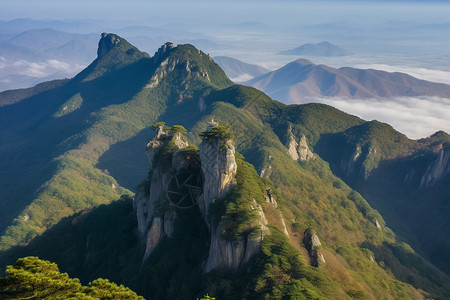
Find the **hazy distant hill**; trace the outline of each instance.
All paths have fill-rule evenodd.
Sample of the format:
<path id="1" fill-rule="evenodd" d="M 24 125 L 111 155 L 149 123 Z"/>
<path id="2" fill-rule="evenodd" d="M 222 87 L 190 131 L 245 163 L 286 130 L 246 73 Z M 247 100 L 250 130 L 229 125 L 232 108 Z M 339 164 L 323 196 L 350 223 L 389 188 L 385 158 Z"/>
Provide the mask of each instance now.
<path id="1" fill-rule="evenodd" d="M 5 62 L 7 60 L 27 60 L 31 58 L 38 60 L 43 60 L 51 58 L 46 54 L 36 49 L 25 46 L 15 44 L 10 42 L 11 41 L 0 40 L 0 56 L 1 61 Z"/>
<path id="2" fill-rule="evenodd" d="M 95 58 L 95 53 L 97 45 L 97 34 L 79 34 L 60 31 L 48 28 L 42 29 L 34 29 L 25 31 L 18 34 L 0 36 L 0 91 L 19 88 L 27 88 L 44 81 L 63 78 L 72 77 Z M 0 28 L 4 27 L 8 30 L 13 31 L 15 25 L 19 28 L 30 26 L 39 26 L 40 22 L 11 22 L 5 23 L 0 23 Z"/>
<path id="3" fill-rule="evenodd" d="M 303 103 L 312 97 L 334 97 L 361 98 L 381 98 L 397 96 L 424 96 L 422 95 L 445 97 L 450 97 L 450 85 L 439 83 L 435 83 L 418 79 L 404 73 L 392 73 L 370 69 L 360 69 L 345 67 L 337 69 L 323 65 L 317 65 L 306 59 L 299 59 L 286 65 L 279 69 L 258 77 L 245 83 L 263 91 L 273 98 L 286 103 Z"/>
<path id="4" fill-rule="evenodd" d="M 36 29 L 56 28 L 61 31 L 81 33 L 89 33 L 94 32 L 101 31 L 104 26 L 99 23 L 95 23 L 94 21 L 78 21 L 73 20 L 69 21 L 65 20 L 35 20 L 27 18 L 20 18 L 7 21 L 0 21 L 0 35 L 9 35 L 13 36 L 29 30 Z"/>
<path id="5" fill-rule="evenodd" d="M 344 56 L 352 54 L 347 50 L 335 45 L 325 41 L 320 43 L 312 44 L 305 44 L 293 49 L 280 52 L 280 54 L 289 55 L 296 55 L 317 56 Z"/>
<path id="6" fill-rule="evenodd" d="M 97 47 L 98 38 L 98 34 L 82 34 L 70 33 L 47 28 L 45 29 L 34 29 L 26 31 L 10 39 L 9 42 L 15 45 L 23 47 L 29 47 L 47 54 L 51 59 L 63 59 L 66 61 L 72 61 L 89 63 L 91 61 L 95 58 L 95 51 Z"/>
<path id="7" fill-rule="evenodd" d="M 265 74 L 269 72 L 269 70 L 257 65 L 249 64 L 233 58 L 224 56 L 218 56 L 214 57 L 214 61 L 218 64 L 230 79 L 236 82 L 243 82 L 255 77 Z"/>

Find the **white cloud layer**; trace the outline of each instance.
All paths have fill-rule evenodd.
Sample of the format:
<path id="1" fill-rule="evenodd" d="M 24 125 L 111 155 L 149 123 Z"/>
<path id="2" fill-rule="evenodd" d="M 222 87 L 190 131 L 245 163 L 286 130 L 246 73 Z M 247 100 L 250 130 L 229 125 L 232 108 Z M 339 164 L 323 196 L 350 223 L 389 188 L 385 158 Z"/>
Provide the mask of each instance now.
<path id="1" fill-rule="evenodd" d="M 450 71 L 434 70 L 425 68 L 421 68 L 402 66 L 398 66 L 383 64 L 371 64 L 367 65 L 365 64 L 363 65 L 355 65 L 356 68 L 381 70 L 389 72 L 398 72 L 405 73 L 417 78 L 424 80 L 441 83 L 450 84 Z"/>
<path id="2" fill-rule="evenodd" d="M 232 79 L 232 81 L 237 83 L 241 83 L 245 82 L 254 78 L 255 77 L 251 75 L 246 73 L 242 73 L 244 74 L 241 74 L 237 77 L 230 78 L 231 81 Z"/>
<path id="3" fill-rule="evenodd" d="M 84 66 L 77 64 L 71 64 L 61 61 L 57 60 L 35 61 L 29 61 L 21 59 L 12 61 L 7 61 L 4 57 L 0 57 L 0 78 L 13 75 L 18 75 L 37 78 L 44 78 L 52 75 L 56 73 L 60 74 L 64 76 L 73 76 L 84 68 Z"/>
<path id="4" fill-rule="evenodd" d="M 405 134 L 410 138 L 415 139 L 427 137 L 439 130 L 443 130 L 450 134 L 450 99 L 435 97 L 419 97 L 415 98 L 409 97 L 396 97 L 388 99 L 356 99 L 334 98 L 321 98 L 309 99 L 313 102 L 318 102 L 330 105 L 348 113 L 358 116 L 366 120 L 378 120 L 390 124 L 397 130 Z"/>

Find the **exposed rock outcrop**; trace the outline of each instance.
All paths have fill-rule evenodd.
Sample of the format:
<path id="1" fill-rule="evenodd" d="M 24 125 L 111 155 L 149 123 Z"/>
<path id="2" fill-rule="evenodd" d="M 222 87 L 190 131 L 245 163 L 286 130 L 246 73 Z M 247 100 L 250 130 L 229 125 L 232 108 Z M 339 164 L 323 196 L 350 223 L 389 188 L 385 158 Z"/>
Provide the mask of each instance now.
<path id="1" fill-rule="evenodd" d="M 268 159 L 268 164 L 261 169 L 260 173 L 260 177 L 263 178 L 269 178 L 272 168 L 272 166 L 270 164 L 271 161 L 273 161 L 273 156 L 269 156 Z"/>
<path id="2" fill-rule="evenodd" d="M 133 206 L 136 213 L 138 226 L 138 233 L 145 246 L 145 250 L 144 261 L 164 236 L 172 236 L 173 230 L 173 223 L 176 217 L 176 212 L 172 210 L 165 211 L 161 214 L 156 214 L 155 207 L 159 201 L 162 201 L 167 191 L 169 181 L 172 177 L 171 172 L 178 170 L 186 165 L 179 163 L 179 150 L 187 147 L 188 143 L 181 139 L 181 134 L 175 133 L 172 139 L 174 147 L 172 155 L 172 162 L 169 167 L 164 167 L 160 164 L 154 163 L 154 158 L 162 149 L 164 142 L 164 138 L 167 138 L 167 134 L 163 129 L 163 125 L 155 129 L 155 138 L 147 144 L 146 154 L 151 167 L 148 182 L 140 187 L 133 201 Z"/>
<path id="3" fill-rule="evenodd" d="M 445 148 L 441 147 L 435 159 L 431 165 L 429 165 L 425 173 L 422 177 L 421 182 L 421 186 L 429 186 L 433 184 L 439 180 L 446 175 L 450 173 L 450 147 Z"/>
<path id="4" fill-rule="evenodd" d="M 349 150 L 347 155 L 343 155 L 343 157 L 340 163 L 340 169 L 349 177 L 358 177 L 362 178 L 367 181 L 373 168 L 377 166 L 380 159 L 376 149 L 372 147 L 367 144 L 363 146 L 357 144 L 353 151 Z"/>
<path id="5" fill-rule="evenodd" d="M 229 140 L 224 143 L 221 139 L 217 138 L 218 139 L 203 140 L 199 147 L 200 149 L 200 157 L 204 179 L 203 193 L 198 202 L 200 210 L 203 216 L 206 217 L 210 203 L 215 199 L 221 199 L 230 189 L 234 185 L 237 168 L 235 157 L 235 149 L 233 140 Z"/>
<path id="6" fill-rule="evenodd" d="M 234 240 L 228 240 L 223 238 L 222 235 L 223 227 L 219 224 L 218 226 L 211 228 L 211 238 L 208 258 L 205 265 L 205 272 L 209 272 L 215 269 L 226 269 L 237 270 L 240 266 L 244 265 L 259 251 L 261 243 L 268 230 L 267 225 L 268 223 L 261 206 L 253 199 L 251 209 L 257 211 L 259 217 L 253 225 L 254 228 L 259 228 L 255 232 L 246 237 L 240 237 Z"/>
<path id="7" fill-rule="evenodd" d="M 311 152 L 308 146 L 306 137 L 303 135 L 301 135 L 297 150 L 298 151 L 299 159 L 302 161 L 307 161 L 311 159 L 315 159 L 315 155 Z"/>
<path id="8" fill-rule="evenodd" d="M 173 59 L 167 58 L 161 61 L 158 61 L 155 57 L 155 63 L 157 62 L 161 63 L 157 69 L 154 73 L 149 82 L 145 87 L 146 88 L 153 88 L 157 86 L 161 81 L 163 79 L 170 73 L 173 71 L 179 62 L 177 59 Z M 160 54 L 160 58 L 158 59 L 162 59 L 163 55 L 164 54 Z"/>
<path id="9" fill-rule="evenodd" d="M 213 200 L 221 201 L 235 183 L 235 178 L 237 171 L 237 165 L 235 159 L 235 150 L 233 140 L 224 140 L 220 138 L 213 138 L 211 139 L 204 139 L 200 145 L 200 157 L 202 164 L 202 169 L 204 176 L 204 184 L 203 193 L 200 197 L 198 204 L 202 215 L 206 218 L 209 206 Z M 224 268 L 233 270 L 237 270 L 240 266 L 246 264 L 259 250 L 260 244 L 267 230 L 267 221 L 261 206 L 253 199 L 251 209 L 257 210 L 259 217 L 256 224 L 253 225 L 260 228 L 260 234 L 255 236 L 241 237 L 234 240 L 228 240 L 222 237 L 222 233 L 223 229 L 220 223 L 216 226 L 210 225 L 210 243 L 209 254 L 204 269 L 206 273 L 216 269 Z"/>
<path id="10" fill-rule="evenodd" d="M 309 161 L 311 159 L 315 159 L 315 156 L 309 148 L 308 146 L 306 137 L 302 134 L 301 135 L 299 140 L 298 141 L 292 132 L 291 128 L 287 145 L 288 150 L 288 154 L 295 160 L 305 161 Z"/>
<path id="11" fill-rule="evenodd" d="M 170 50 L 174 48 L 174 47 L 173 43 L 169 42 L 167 42 L 161 46 L 154 55 L 154 60 L 155 64 L 156 64 L 162 61 L 166 57 Z"/>
<path id="12" fill-rule="evenodd" d="M 283 231 L 286 235 L 287 236 L 289 237 L 289 232 L 288 232 L 286 224 L 284 219 L 282 215 L 280 213 L 281 217 L 280 220 L 282 227 Z"/>
<path id="13" fill-rule="evenodd" d="M 288 149 L 288 153 L 294 160 L 298 160 L 299 158 L 299 156 L 297 150 L 298 144 L 293 137 L 294 136 L 291 136 L 287 147 Z"/>
<path id="14" fill-rule="evenodd" d="M 377 228 L 377 229 L 381 230 L 381 226 L 378 220 L 379 219 L 374 219 L 374 223 Z"/>
<path id="15" fill-rule="evenodd" d="M 272 169 L 272 166 L 269 164 L 267 165 L 263 168 L 261 169 L 260 176 L 262 178 L 269 178 L 269 173 Z"/>
<path id="16" fill-rule="evenodd" d="M 347 176 L 351 176 L 354 172 L 356 167 L 356 163 L 357 163 L 361 156 L 362 151 L 360 146 L 358 144 L 355 148 L 354 152 L 347 158 L 343 158 L 340 165 L 341 169 L 345 172 Z"/>
<path id="17" fill-rule="evenodd" d="M 116 46 L 120 44 L 121 40 L 120 39 L 117 35 L 112 34 L 102 33 L 99 43 L 97 51 L 98 58 L 99 58 L 103 57 L 106 53 Z"/>
<path id="18" fill-rule="evenodd" d="M 272 190 L 270 188 L 266 188 L 266 192 L 265 199 L 267 203 L 271 203 L 272 204 L 276 207 L 278 206 L 278 204 L 276 200 L 274 195 L 272 194 Z"/>
<path id="19" fill-rule="evenodd" d="M 311 260 L 311 265 L 317 267 L 321 264 L 327 263 L 326 262 L 323 255 L 323 254 L 321 250 L 321 243 L 317 235 L 313 230 L 309 229 L 305 231 L 305 232 L 303 241 L 308 252 Z"/>

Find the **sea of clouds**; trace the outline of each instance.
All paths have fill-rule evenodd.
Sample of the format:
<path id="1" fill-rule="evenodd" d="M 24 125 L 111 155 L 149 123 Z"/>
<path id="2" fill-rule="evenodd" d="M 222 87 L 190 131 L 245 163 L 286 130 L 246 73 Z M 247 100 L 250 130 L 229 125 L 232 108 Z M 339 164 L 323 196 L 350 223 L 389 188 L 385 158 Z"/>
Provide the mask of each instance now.
<path id="1" fill-rule="evenodd" d="M 417 139 L 427 137 L 440 130 L 450 133 L 450 99 L 446 98 L 423 96 L 425 97 L 397 97 L 386 99 L 350 99 L 333 97 L 331 98 L 318 98 L 310 99 L 310 102 L 317 102 L 327 104 L 335 107 L 345 112 L 358 116 L 365 120 L 376 120 L 385 122 L 391 125 L 397 130 L 405 134 L 412 139 Z"/>
<path id="2" fill-rule="evenodd" d="M 0 55 L 0 77 L 6 75 L 13 73 L 19 75 L 24 75 L 38 78 L 45 77 L 56 72 L 61 72 L 69 74 L 73 74 L 82 70 L 84 66 L 76 64 L 70 64 L 66 62 L 54 59 L 47 60 L 43 61 L 29 61 L 21 59 L 15 60 L 8 60 Z"/>
<path id="3" fill-rule="evenodd" d="M 15 60 L 9 60 L 2 56 L 0 56 L 0 91 L 5 89 L 16 88 L 23 88 L 32 86 L 40 82 L 47 80 L 66 78 L 70 78 L 82 70 L 85 66 L 79 64 L 75 64 L 53 59 L 41 61 L 30 61 L 21 59 Z"/>
<path id="4" fill-rule="evenodd" d="M 359 65 L 353 66 L 357 68 L 381 70 L 388 72 L 399 72 L 408 74 L 419 79 L 435 82 L 439 83 L 450 84 L 450 72 L 442 70 L 426 68 L 411 67 L 405 66 L 397 66 L 385 64 L 367 64 L 365 65 Z"/>

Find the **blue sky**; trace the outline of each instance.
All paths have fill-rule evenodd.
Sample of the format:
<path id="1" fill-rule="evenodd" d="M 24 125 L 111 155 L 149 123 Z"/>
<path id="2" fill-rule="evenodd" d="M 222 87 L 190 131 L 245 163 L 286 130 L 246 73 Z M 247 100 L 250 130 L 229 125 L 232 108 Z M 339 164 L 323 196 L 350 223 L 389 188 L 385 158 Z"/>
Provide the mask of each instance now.
<path id="1" fill-rule="evenodd" d="M 2 0 L 0 6 L 0 19 L 5 20 L 17 18 L 50 19 L 93 19 L 114 21 L 129 21 L 159 24 L 175 22 L 220 23 L 220 22 L 263 21 L 270 23 L 286 24 L 299 23 L 316 23 L 324 20 L 333 21 L 350 19 L 370 23 L 376 23 L 383 20 L 412 21 L 419 22 L 450 22 L 450 4 L 446 1 L 316 1 L 300 1 L 296 0 L 284 1 L 204 1 L 194 0 L 190 1 L 174 0 L 157 1 L 137 0 L 126 1 L 102 0 L 80 0 L 76 1 L 58 0 Z"/>

